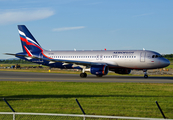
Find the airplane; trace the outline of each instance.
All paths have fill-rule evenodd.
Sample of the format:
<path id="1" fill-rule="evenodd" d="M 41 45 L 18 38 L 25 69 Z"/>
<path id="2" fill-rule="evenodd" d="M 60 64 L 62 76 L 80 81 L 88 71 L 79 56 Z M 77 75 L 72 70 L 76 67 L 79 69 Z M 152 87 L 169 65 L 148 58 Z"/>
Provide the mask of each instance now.
<path id="1" fill-rule="evenodd" d="M 86 72 L 88 71 L 92 74 L 97 76 L 98 77 L 102 77 L 103 75 L 107 75 L 109 71 L 112 71 L 119 74 L 130 74 L 131 70 L 143 70 L 144 74 L 144 78 L 148 78 L 147 70 L 149 69 L 153 69 L 162 68 L 168 66 L 171 62 L 165 58 L 160 54 L 157 52 L 146 50 L 92 50 L 84 50 L 64 51 L 60 51 L 44 50 L 36 40 L 30 32 L 25 25 L 18 25 L 18 29 L 22 46 L 23 52 L 18 53 L 14 54 L 8 53 L 4 53 L 7 55 L 13 55 L 16 57 L 35 63 L 47 66 L 64 69 L 79 69 L 81 70 L 80 77 L 84 78 L 88 77 Z"/>

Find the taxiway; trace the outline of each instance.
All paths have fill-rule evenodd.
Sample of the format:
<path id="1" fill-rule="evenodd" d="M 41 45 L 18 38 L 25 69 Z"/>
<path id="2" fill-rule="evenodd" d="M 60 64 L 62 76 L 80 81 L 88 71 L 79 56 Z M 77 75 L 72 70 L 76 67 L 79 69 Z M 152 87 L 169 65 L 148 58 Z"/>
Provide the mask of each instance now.
<path id="1" fill-rule="evenodd" d="M 129 82 L 138 83 L 173 83 L 173 77 L 156 77 L 148 76 L 150 77 L 146 79 L 141 76 L 109 76 L 104 76 L 100 78 L 93 75 L 88 75 L 88 77 L 86 78 L 80 78 L 78 74 L 67 74 L 49 73 L 42 73 L 24 72 L 18 72 L 0 71 L 0 81 L 47 81 L 64 82 L 124 82 L 131 83 Z"/>

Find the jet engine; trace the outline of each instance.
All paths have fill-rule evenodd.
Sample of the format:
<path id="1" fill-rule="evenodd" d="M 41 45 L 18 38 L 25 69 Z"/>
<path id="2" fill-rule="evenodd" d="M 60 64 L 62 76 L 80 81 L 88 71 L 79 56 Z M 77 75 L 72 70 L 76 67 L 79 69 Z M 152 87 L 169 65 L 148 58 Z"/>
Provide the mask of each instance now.
<path id="1" fill-rule="evenodd" d="M 108 74 L 108 69 L 109 71 L 108 66 L 104 65 L 92 65 L 90 69 L 91 74 L 97 75 L 101 75 L 100 76 Z"/>
<path id="2" fill-rule="evenodd" d="M 115 69 L 114 72 L 120 74 L 130 74 L 131 73 L 131 69 Z"/>

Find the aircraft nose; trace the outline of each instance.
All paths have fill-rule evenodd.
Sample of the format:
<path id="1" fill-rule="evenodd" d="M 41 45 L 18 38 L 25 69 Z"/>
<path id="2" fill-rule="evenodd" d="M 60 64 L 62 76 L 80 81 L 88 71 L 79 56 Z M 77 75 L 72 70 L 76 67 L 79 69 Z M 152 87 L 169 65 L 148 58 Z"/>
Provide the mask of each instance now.
<path id="1" fill-rule="evenodd" d="M 165 67 L 169 66 L 170 65 L 170 61 L 166 59 L 162 61 L 162 65 Z"/>

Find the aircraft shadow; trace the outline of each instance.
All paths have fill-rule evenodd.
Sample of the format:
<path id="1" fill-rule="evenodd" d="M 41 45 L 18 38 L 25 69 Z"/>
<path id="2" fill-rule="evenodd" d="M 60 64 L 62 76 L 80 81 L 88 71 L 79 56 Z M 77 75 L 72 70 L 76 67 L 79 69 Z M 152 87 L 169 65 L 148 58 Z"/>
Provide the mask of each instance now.
<path id="1" fill-rule="evenodd" d="M 75 98 L 73 99 L 78 98 L 90 98 L 94 97 L 95 99 L 95 97 L 99 98 L 106 97 L 136 97 L 134 98 L 141 97 L 145 97 L 143 98 L 149 97 L 153 97 L 157 98 L 158 97 L 162 97 L 158 95 L 72 95 L 68 94 L 70 95 L 20 95 L 8 96 L 4 98 L 9 101 L 22 100 L 36 99 L 51 98 L 59 99 L 60 98 Z M 168 98 L 171 97 L 172 99 L 173 95 L 166 95 L 168 96 L 163 96 Z M 2 101 L 4 97 L 0 96 L 0 97 Z"/>
<path id="2" fill-rule="evenodd" d="M 143 76 L 103 76 L 102 78 L 110 78 L 123 79 L 139 79 L 144 80 L 153 79 L 151 80 L 157 79 L 155 80 L 162 79 L 168 79 L 166 80 L 170 79 L 168 80 L 173 80 L 173 77 L 165 77 L 155 76 L 157 77 L 153 76 L 149 76 L 148 78 L 144 78 Z M 88 76 L 88 78 L 95 78 L 102 79 L 98 77 L 93 76 Z"/>

